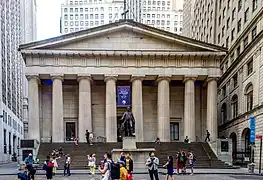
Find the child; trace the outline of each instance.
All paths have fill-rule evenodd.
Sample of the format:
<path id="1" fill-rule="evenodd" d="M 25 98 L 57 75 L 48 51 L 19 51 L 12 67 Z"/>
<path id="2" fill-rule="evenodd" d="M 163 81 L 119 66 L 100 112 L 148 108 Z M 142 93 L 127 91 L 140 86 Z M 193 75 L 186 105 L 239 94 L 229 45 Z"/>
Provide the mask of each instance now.
<path id="1" fill-rule="evenodd" d="M 127 180 L 128 178 L 128 173 L 124 166 L 125 166 L 125 162 L 121 161 L 119 162 L 120 166 L 120 179 L 118 180 Z"/>
<path id="2" fill-rule="evenodd" d="M 88 165 L 90 168 L 90 172 L 92 176 L 93 179 L 95 176 L 96 161 L 96 154 L 91 154 L 93 155 L 88 155 L 88 161 L 89 161 Z"/>

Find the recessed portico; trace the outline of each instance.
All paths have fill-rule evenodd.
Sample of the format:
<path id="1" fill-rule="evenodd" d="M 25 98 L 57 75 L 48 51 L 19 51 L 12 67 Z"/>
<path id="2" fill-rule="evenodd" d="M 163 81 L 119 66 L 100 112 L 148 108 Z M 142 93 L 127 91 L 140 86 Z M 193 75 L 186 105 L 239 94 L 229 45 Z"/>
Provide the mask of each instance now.
<path id="1" fill-rule="evenodd" d="M 31 135 L 31 139 L 38 137 L 43 141 L 61 142 L 66 141 L 64 123 L 70 119 L 75 119 L 77 130 L 74 136 L 78 136 L 81 142 L 85 142 L 85 129 L 92 131 L 96 137 L 105 137 L 108 142 L 117 142 L 118 118 L 125 108 L 117 106 L 116 101 L 117 96 L 116 87 L 122 85 L 131 87 L 131 104 L 135 119 L 135 130 L 137 142 L 152 141 L 157 137 L 164 141 L 183 140 L 184 136 L 189 136 L 191 141 L 195 141 L 197 136 L 203 139 L 206 129 L 210 130 L 212 139 L 217 138 L 216 101 L 216 78 L 220 76 L 220 60 L 225 54 L 225 49 L 186 38 L 155 29 L 151 30 L 147 26 L 128 21 L 117 23 L 113 26 L 94 28 L 92 32 L 78 32 L 74 36 L 66 35 L 50 41 L 32 43 L 21 47 L 21 51 L 26 62 L 26 70 L 30 89 L 33 93 L 29 93 L 29 103 L 38 100 L 39 106 L 29 105 L 29 125 L 37 136 Z M 173 123 L 178 123 L 178 129 L 176 130 L 170 128 Z M 126 49 L 127 44 L 131 47 Z M 135 48 L 140 46 L 141 49 Z"/>

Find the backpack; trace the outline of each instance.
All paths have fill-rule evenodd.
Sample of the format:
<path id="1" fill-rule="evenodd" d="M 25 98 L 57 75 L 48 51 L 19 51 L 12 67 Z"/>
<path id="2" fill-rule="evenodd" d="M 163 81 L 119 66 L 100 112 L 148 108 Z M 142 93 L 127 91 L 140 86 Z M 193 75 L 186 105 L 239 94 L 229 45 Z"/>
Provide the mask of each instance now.
<path id="1" fill-rule="evenodd" d="M 108 161 L 109 167 L 110 172 L 112 180 L 113 179 L 119 179 L 120 177 L 120 167 L 119 163 L 111 162 Z"/>

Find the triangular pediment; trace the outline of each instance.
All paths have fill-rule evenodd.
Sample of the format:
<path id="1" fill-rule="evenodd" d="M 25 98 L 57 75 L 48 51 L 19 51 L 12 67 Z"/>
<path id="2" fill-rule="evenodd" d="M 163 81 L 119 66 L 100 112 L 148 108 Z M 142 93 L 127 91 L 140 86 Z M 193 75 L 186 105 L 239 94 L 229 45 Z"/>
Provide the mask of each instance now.
<path id="1" fill-rule="evenodd" d="M 102 26 L 73 33 L 68 34 L 54 38 L 23 45 L 20 46 L 20 49 L 43 49 L 66 50 L 111 50 L 159 50 L 185 52 L 211 51 L 212 52 L 222 51 L 226 51 L 226 49 L 221 47 L 205 43 L 171 33 L 161 30 L 139 23 L 132 21 L 128 20 L 126 21 L 122 21 Z"/>

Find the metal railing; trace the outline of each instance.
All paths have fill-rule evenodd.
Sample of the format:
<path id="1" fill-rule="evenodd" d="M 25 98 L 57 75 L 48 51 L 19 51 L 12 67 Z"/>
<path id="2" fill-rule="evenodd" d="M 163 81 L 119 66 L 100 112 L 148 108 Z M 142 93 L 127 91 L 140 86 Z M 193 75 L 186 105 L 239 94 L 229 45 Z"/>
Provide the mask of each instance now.
<path id="1" fill-rule="evenodd" d="M 212 167 L 212 161 L 211 157 L 204 146 L 201 140 L 197 135 L 196 138 L 200 144 L 202 148 L 207 156 L 209 160 L 209 166 Z"/>

